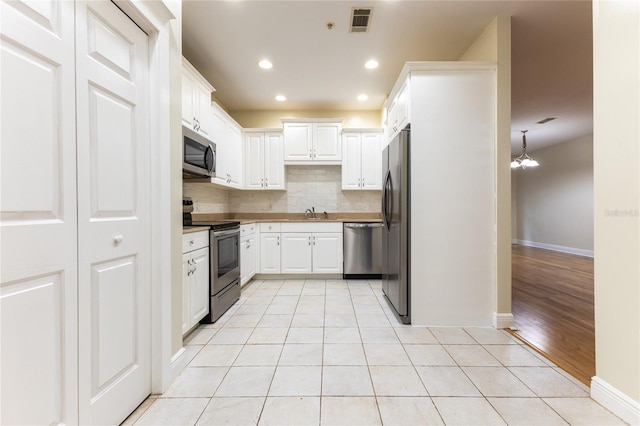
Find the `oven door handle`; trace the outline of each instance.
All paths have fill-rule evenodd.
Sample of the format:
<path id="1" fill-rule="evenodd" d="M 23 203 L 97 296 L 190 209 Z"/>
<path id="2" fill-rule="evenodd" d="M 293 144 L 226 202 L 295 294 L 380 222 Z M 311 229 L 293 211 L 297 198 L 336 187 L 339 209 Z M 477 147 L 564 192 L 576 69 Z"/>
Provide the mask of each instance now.
<path id="1" fill-rule="evenodd" d="M 212 231 L 215 238 L 220 237 L 228 236 L 229 235 L 238 234 L 239 236 L 240 229 L 238 226 L 237 228 L 233 228 L 228 230 L 214 231 Z"/>

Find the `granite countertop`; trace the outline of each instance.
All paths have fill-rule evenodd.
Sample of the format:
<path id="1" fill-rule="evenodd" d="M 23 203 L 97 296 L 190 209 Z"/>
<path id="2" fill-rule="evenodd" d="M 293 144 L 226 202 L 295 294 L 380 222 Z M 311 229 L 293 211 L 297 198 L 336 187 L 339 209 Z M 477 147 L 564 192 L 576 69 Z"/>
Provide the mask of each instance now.
<path id="1" fill-rule="evenodd" d="M 382 221 L 379 213 L 328 213 L 326 219 L 323 212 L 316 212 L 318 219 L 307 219 L 303 213 L 251 213 L 219 214 L 195 213 L 193 215 L 194 220 L 202 221 L 215 220 L 235 220 L 243 224 L 269 222 L 373 222 L 373 223 Z"/>
<path id="2" fill-rule="evenodd" d="M 298 213 L 239 213 L 235 214 L 219 213 L 193 213 L 193 221 L 213 221 L 230 220 L 239 221 L 241 225 L 254 223 L 273 222 L 308 222 L 312 223 L 321 222 L 356 222 L 377 223 L 382 222 L 379 213 L 328 213 L 327 218 L 324 218 L 324 213 L 316 211 L 317 219 L 313 219 L 305 218 L 304 214 Z M 208 227 L 198 226 L 183 226 L 183 234 L 201 231 L 210 229 Z"/>

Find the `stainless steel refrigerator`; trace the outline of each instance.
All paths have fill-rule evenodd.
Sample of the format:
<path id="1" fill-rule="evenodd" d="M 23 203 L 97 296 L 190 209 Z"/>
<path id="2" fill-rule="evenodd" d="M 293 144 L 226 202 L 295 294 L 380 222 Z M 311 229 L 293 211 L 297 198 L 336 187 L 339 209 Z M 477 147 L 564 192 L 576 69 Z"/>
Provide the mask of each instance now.
<path id="1" fill-rule="evenodd" d="M 410 131 L 408 127 L 399 133 L 384 150 L 382 159 L 383 181 L 382 206 L 383 228 L 383 238 L 382 242 L 383 250 L 382 286 L 386 298 L 390 303 L 399 319 L 406 324 L 411 323 L 410 295 L 410 258 L 409 254 L 410 246 Z"/>

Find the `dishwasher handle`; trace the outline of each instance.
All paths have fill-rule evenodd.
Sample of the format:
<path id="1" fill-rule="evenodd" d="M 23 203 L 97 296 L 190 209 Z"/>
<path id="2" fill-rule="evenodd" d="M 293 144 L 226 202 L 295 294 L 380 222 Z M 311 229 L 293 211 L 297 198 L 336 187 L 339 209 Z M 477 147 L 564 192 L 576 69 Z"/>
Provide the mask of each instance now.
<path id="1" fill-rule="evenodd" d="M 381 223 L 373 222 L 375 223 L 344 223 L 345 228 L 372 228 L 381 227 L 384 225 Z"/>

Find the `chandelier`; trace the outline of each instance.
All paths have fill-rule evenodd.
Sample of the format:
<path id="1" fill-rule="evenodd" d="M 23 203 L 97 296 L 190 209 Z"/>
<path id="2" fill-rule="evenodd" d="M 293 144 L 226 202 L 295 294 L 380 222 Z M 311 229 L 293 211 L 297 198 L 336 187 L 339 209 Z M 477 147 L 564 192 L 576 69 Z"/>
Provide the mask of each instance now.
<path id="1" fill-rule="evenodd" d="M 525 170 L 528 167 L 536 167 L 540 164 L 526 153 L 526 133 L 528 130 L 522 130 L 523 137 L 522 148 L 522 154 L 514 159 L 511 163 L 511 168 L 516 168 L 520 167 Z"/>

